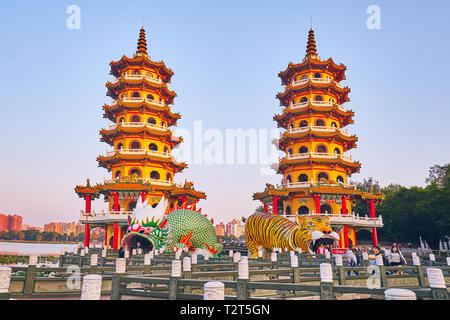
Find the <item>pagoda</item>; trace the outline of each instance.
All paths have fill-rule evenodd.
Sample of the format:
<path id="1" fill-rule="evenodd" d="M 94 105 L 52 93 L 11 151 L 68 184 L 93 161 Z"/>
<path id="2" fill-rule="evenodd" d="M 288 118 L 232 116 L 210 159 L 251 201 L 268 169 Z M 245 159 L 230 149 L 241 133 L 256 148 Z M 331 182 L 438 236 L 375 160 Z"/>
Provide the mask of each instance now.
<path id="1" fill-rule="evenodd" d="M 356 147 L 358 138 L 348 132 L 347 126 L 353 123 L 354 112 L 345 108 L 344 104 L 349 101 L 348 95 L 351 89 L 340 84 L 345 78 L 346 65 L 336 64 L 332 59 L 322 60 L 317 53 L 314 31 L 310 28 L 306 50 L 306 54 L 302 62 L 297 64 L 290 63 L 285 71 L 278 73 L 285 91 L 276 95 L 283 109 L 282 113 L 274 116 L 277 126 L 286 130 L 274 142 L 285 155 L 273 168 L 278 173 L 283 175 L 282 184 L 276 187 L 267 183 L 265 191 L 253 194 L 253 199 L 263 201 L 264 211 L 268 211 L 268 202 L 272 204 L 272 213 L 284 215 L 297 222 L 305 215 L 314 215 L 329 216 L 333 229 L 340 234 L 340 248 L 346 247 L 350 244 L 357 245 L 356 230 L 365 229 L 372 231 L 373 245 L 378 245 L 377 228 L 382 226 L 382 218 L 375 215 L 375 204 L 383 200 L 383 194 L 364 192 L 349 184 L 348 179 L 353 174 L 359 172 L 361 164 L 344 153 Z M 367 201 L 370 207 L 370 217 L 360 217 L 351 211 L 355 201 Z"/>
<path id="2" fill-rule="evenodd" d="M 177 94 L 168 88 L 173 72 L 162 62 L 152 61 L 148 54 L 144 27 L 140 31 L 136 52 L 132 58 L 124 56 L 118 61 L 110 62 L 110 74 L 115 77 L 115 81 L 106 83 L 107 95 L 112 98 L 112 103 L 103 107 L 104 113 L 103 117 L 111 121 L 107 129 L 100 129 L 100 140 L 111 146 L 112 150 L 97 157 L 98 165 L 108 170 L 111 174 L 111 178 L 92 187 L 89 180 L 86 185 L 78 185 L 74 191 L 85 200 L 85 210 L 81 211 L 80 223 L 85 224 L 84 246 L 89 246 L 91 228 L 100 227 L 105 229 L 105 244 L 107 248 L 117 249 L 120 245 L 124 232 L 128 226 L 128 218 L 139 200 L 155 207 L 164 196 L 168 201 L 168 209 L 174 207 L 176 201 L 180 206 L 183 202 L 194 203 L 201 199 L 206 199 L 205 193 L 194 190 L 192 182 L 186 181 L 182 184 L 174 184 L 174 176 L 188 166 L 184 163 L 176 161 L 171 155 L 171 150 L 183 141 L 182 138 L 174 136 L 170 128 L 176 125 L 181 116 L 173 112 L 171 106 Z M 91 201 L 100 197 L 102 194 L 108 205 L 108 212 L 91 212 Z"/>

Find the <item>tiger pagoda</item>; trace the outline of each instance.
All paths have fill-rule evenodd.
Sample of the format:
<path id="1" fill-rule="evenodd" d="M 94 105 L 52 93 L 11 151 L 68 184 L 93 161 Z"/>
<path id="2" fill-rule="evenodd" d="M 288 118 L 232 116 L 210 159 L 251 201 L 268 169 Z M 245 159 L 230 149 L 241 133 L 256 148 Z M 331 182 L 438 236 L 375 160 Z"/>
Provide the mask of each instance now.
<path id="1" fill-rule="evenodd" d="M 144 27 L 140 31 L 136 53 L 131 58 L 124 55 L 121 59 L 110 63 L 110 74 L 115 77 L 115 81 L 106 83 L 107 95 L 112 98 L 112 103 L 103 107 L 104 117 L 112 122 L 107 129 L 100 129 L 100 140 L 111 146 L 112 150 L 97 157 L 98 166 L 105 168 L 111 173 L 111 178 L 93 186 L 88 179 L 86 185 L 76 186 L 75 191 L 79 197 L 85 199 L 85 210 L 81 211 L 80 222 L 85 224 L 84 246 L 89 246 L 91 228 L 100 227 L 105 228 L 105 247 L 117 250 L 128 226 L 128 217 L 136 206 L 137 201 L 146 201 L 155 208 L 163 196 L 168 200 L 167 211 L 183 203 L 194 204 L 201 199 L 206 199 L 205 193 L 195 190 L 192 182 L 186 181 L 182 184 L 174 184 L 174 175 L 186 168 L 187 164 L 176 161 L 171 154 L 171 150 L 183 141 L 182 138 L 174 136 L 170 128 L 176 125 L 181 116 L 171 110 L 176 93 L 168 88 L 173 72 L 162 62 L 152 61 L 148 54 Z M 91 201 L 102 196 L 108 204 L 108 211 L 96 212 L 91 211 Z"/>
<path id="2" fill-rule="evenodd" d="M 285 71 L 278 73 L 285 91 L 276 95 L 283 109 L 282 113 L 273 117 L 277 125 L 285 130 L 274 142 L 286 155 L 272 168 L 278 173 L 283 175 L 281 186 L 267 185 L 263 192 L 255 193 L 252 199 L 262 201 L 265 212 L 268 212 L 268 204 L 271 204 L 273 215 L 281 214 L 294 221 L 299 222 L 303 216 L 328 216 L 333 229 L 341 236 L 338 245 L 342 249 L 350 244 L 357 245 L 356 232 L 363 229 L 371 231 L 373 245 L 378 245 L 377 228 L 383 227 L 382 216 L 376 217 L 375 204 L 385 199 L 382 194 L 362 191 L 349 184 L 349 177 L 360 170 L 361 164 L 344 153 L 356 147 L 357 137 L 349 133 L 346 127 L 353 122 L 354 112 L 345 108 L 344 104 L 349 101 L 348 95 L 351 89 L 340 84 L 345 78 L 346 65 L 336 63 L 330 58 L 324 61 L 318 56 L 314 32 L 310 28 L 305 57 L 301 63 L 290 63 Z M 357 201 L 367 202 L 370 208 L 370 216 L 361 217 L 355 214 L 352 209 Z"/>

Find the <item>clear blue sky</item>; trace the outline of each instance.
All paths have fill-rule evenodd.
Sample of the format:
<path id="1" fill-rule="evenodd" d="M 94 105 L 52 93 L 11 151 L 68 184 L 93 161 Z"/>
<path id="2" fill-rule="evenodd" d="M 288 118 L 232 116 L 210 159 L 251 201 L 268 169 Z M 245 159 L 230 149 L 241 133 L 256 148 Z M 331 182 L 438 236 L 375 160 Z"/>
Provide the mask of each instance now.
<path id="1" fill-rule="evenodd" d="M 355 124 L 348 129 L 359 136 L 358 148 L 348 153 L 362 163 L 361 172 L 351 178 L 357 182 L 372 175 L 382 184 L 423 185 L 429 166 L 448 163 L 450 158 L 449 92 L 447 78 L 450 74 L 449 1 L 439 1 L 251 1 L 55 1 L 1 1 L 0 6 L 0 58 L 2 77 L 0 89 L 2 121 L 0 128 L 0 212 L 21 214 L 26 224 L 41 225 L 50 221 L 75 221 L 84 202 L 74 194 L 73 188 L 90 177 L 92 182 L 100 182 L 111 175 L 97 166 L 96 157 L 110 147 L 99 141 L 99 130 L 109 122 L 102 118 L 102 104 L 107 102 L 105 83 L 110 79 L 109 62 L 134 53 L 143 14 L 150 55 L 153 60 L 163 60 L 175 73 L 170 87 L 178 93 L 173 109 L 183 115 L 178 127 L 192 130 L 194 120 L 202 120 L 204 128 L 230 129 L 239 128 L 271 129 L 277 127 L 272 117 L 281 110 L 275 96 L 282 88 L 277 74 L 291 62 L 300 62 L 304 55 L 311 15 L 320 56 L 348 66 L 346 83 L 352 89 L 347 107 L 355 111 Z M 260 176 L 260 165 L 192 165 L 175 179 L 180 182 L 187 177 L 195 182 L 195 187 L 206 192 L 209 198 L 201 203 L 204 211 L 218 222 L 249 215 L 258 204 L 251 197 L 254 192 L 263 190 L 265 182 L 280 183 L 281 176 Z M 66 29 L 66 8 L 73 3 L 81 8 L 81 30 Z M 368 30 L 366 8 L 373 3 L 381 7 L 381 30 Z M 93 209 L 105 208 L 105 204 L 97 199 Z"/>

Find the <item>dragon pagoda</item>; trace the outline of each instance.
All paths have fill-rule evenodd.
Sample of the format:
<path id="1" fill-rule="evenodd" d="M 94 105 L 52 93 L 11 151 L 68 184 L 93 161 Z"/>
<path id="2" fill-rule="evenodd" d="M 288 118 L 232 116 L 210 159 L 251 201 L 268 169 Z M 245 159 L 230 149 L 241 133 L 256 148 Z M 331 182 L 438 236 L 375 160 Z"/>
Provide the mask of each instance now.
<path id="1" fill-rule="evenodd" d="M 192 206 L 201 199 L 206 199 L 206 193 L 194 189 L 192 182 L 186 181 L 182 184 L 174 184 L 174 176 L 188 166 L 184 163 L 176 161 L 171 154 L 172 149 L 182 142 L 182 138 L 173 135 L 171 127 L 176 125 L 181 116 L 173 111 L 171 106 L 177 94 L 168 87 L 174 72 L 163 63 L 151 60 L 148 53 L 145 30 L 141 27 L 136 53 L 131 58 L 124 55 L 121 59 L 110 63 L 110 74 L 115 77 L 114 82 L 106 82 L 107 96 L 112 97 L 112 103 L 103 105 L 104 117 L 111 121 L 108 128 L 100 130 L 101 141 L 106 143 L 113 149 L 97 157 L 98 165 L 106 169 L 111 173 L 111 178 L 92 186 L 88 179 L 86 185 L 77 185 L 75 191 L 79 197 L 85 199 L 85 210 L 81 211 L 80 222 L 85 224 L 84 246 L 89 246 L 91 228 L 100 227 L 105 228 L 105 247 L 117 250 L 129 225 L 128 220 L 139 200 L 155 208 L 163 197 L 168 200 L 167 211 L 186 205 Z M 109 210 L 100 212 L 92 212 L 91 201 L 99 198 L 102 194 Z"/>

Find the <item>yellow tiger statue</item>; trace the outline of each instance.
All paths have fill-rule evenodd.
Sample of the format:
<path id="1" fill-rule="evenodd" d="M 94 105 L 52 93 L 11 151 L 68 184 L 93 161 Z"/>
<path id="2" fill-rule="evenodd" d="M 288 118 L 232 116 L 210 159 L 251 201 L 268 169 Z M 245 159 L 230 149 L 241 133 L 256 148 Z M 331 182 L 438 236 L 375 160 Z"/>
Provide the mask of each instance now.
<path id="1" fill-rule="evenodd" d="M 258 257 L 258 249 L 263 248 L 273 252 L 273 248 L 280 248 L 284 251 L 289 251 L 301 248 L 303 252 L 310 253 L 314 253 L 315 244 L 319 242 L 334 244 L 339 240 L 339 235 L 335 232 L 333 232 L 328 217 L 299 217 L 298 224 L 291 221 L 284 217 L 267 213 L 255 213 L 246 219 L 242 219 L 245 223 L 245 238 L 247 247 L 254 258 Z"/>

